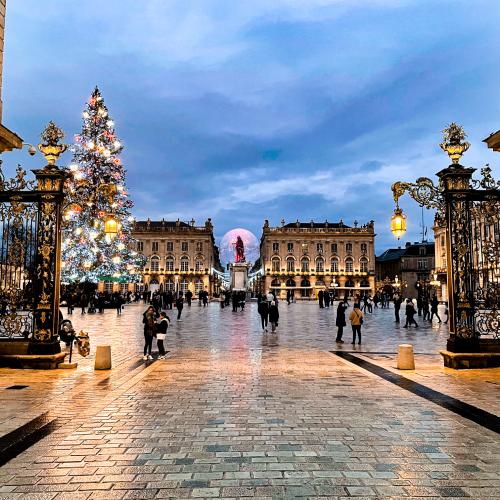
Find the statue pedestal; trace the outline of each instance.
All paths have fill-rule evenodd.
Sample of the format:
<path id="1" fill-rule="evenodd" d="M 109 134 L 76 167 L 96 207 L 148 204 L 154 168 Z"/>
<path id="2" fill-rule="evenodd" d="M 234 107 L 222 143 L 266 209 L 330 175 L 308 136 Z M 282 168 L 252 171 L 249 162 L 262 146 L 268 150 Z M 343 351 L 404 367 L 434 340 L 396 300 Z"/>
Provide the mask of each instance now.
<path id="1" fill-rule="evenodd" d="M 236 291 L 247 291 L 248 287 L 248 274 L 249 264 L 242 262 L 240 263 L 233 263 L 231 266 L 231 290 Z"/>

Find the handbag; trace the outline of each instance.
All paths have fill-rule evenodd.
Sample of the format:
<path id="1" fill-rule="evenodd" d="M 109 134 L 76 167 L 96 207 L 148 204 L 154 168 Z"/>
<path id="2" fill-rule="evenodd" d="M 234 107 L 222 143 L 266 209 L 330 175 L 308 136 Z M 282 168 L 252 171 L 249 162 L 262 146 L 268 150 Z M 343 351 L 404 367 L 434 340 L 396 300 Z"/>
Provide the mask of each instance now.
<path id="1" fill-rule="evenodd" d="M 157 340 L 164 340 L 166 338 L 166 334 L 162 333 L 157 333 L 156 336 Z"/>

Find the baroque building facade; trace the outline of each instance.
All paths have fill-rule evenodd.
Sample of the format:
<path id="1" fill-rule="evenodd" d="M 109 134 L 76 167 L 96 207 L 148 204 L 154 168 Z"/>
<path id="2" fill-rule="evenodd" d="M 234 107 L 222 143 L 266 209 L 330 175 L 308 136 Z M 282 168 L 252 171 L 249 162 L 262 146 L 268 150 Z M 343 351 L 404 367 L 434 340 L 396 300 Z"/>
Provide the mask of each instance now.
<path id="1" fill-rule="evenodd" d="M 281 226 L 271 228 L 267 219 L 264 224 L 260 247 L 261 272 L 259 288 L 261 292 L 271 290 L 282 298 L 286 298 L 287 291 L 291 290 L 296 299 L 316 298 L 319 291 L 327 289 L 335 292 L 337 296 L 352 295 L 359 293 L 375 293 L 375 259 L 374 246 L 375 242 L 374 221 L 360 226 L 355 221 L 352 228 L 341 221 L 337 223 L 323 222 L 297 222 L 285 224 L 283 220 Z"/>
<path id="2" fill-rule="evenodd" d="M 142 276 L 142 283 L 128 286 L 130 290 L 138 290 L 184 292 L 191 291 L 194 295 L 203 290 L 212 295 L 219 292 L 220 283 L 215 271 L 222 271 L 219 256 L 219 252 L 214 239 L 212 222 L 209 218 L 203 226 L 196 226 L 194 220 L 188 223 L 179 220 L 175 221 L 153 221 L 149 219 L 145 221 L 136 221 L 131 235 L 137 242 L 137 252 L 145 256 L 146 262 L 141 272 Z"/>

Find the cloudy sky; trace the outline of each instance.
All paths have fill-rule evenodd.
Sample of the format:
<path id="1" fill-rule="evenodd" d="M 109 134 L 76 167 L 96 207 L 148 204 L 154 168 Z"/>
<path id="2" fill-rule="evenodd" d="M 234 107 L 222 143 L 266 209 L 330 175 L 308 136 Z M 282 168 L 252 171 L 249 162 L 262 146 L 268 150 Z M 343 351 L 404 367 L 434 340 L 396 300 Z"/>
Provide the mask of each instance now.
<path id="1" fill-rule="evenodd" d="M 441 129 L 452 120 L 464 125 L 472 145 L 462 163 L 479 167 L 489 162 L 498 177 L 500 156 L 487 149 L 481 140 L 500 127 L 499 0 L 208 0 L 8 0 L 3 95 L 5 124 L 29 142 L 35 142 L 46 121 L 53 118 L 71 137 L 80 130 L 83 104 L 96 84 L 100 87 L 125 147 L 123 155 L 137 218 L 195 219 L 200 223 L 211 216 L 219 239 L 231 227 L 246 227 L 259 237 L 264 218 L 277 225 L 284 220 L 376 221 L 377 253 L 396 243 L 387 228 L 393 207 L 390 186 L 394 180 L 412 180 L 420 176 L 431 176 L 449 163 L 438 147 Z M 407 198 L 401 203 L 409 216 L 408 240 L 419 240 L 420 210 Z M 40 165 L 40 157 L 29 159 L 26 153 L 11 153 L 3 159 L 8 171 L 19 161 L 31 169 Z M 425 223 L 432 226 L 432 215 L 428 212 Z"/>

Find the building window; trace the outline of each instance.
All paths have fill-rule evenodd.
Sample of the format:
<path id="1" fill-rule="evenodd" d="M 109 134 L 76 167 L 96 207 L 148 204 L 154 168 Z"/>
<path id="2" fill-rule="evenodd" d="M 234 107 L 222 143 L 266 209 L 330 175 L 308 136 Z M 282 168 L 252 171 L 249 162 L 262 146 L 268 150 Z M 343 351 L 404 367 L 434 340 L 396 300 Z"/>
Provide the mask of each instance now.
<path id="1" fill-rule="evenodd" d="M 323 243 L 317 243 L 316 247 L 317 249 L 317 253 L 323 253 Z"/>
<path id="2" fill-rule="evenodd" d="M 142 252 L 143 252 L 144 247 L 144 243 L 141 241 L 137 241 L 137 251 Z"/>
<path id="3" fill-rule="evenodd" d="M 324 261 L 322 258 L 318 258 L 316 261 L 316 272 L 323 272 L 324 270 Z"/>
<path id="4" fill-rule="evenodd" d="M 152 252 L 158 252 L 159 244 L 157 241 L 153 241 L 152 244 Z"/>
<path id="5" fill-rule="evenodd" d="M 360 271 L 363 272 L 368 272 L 368 260 L 365 258 L 361 258 L 360 261 Z"/>
<path id="6" fill-rule="evenodd" d="M 427 260 L 425 259 L 419 259 L 417 265 L 419 270 L 420 269 L 427 269 Z"/>
<path id="7" fill-rule="evenodd" d="M 174 259 L 171 257 L 167 257 L 165 265 L 166 271 L 174 271 Z"/>
<path id="8" fill-rule="evenodd" d="M 188 242 L 182 242 L 181 245 L 181 251 L 184 252 L 188 252 Z"/>
<path id="9" fill-rule="evenodd" d="M 279 272 L 280 270 L 280 259 L 275 257 L 275 258 L 272 259 L 272 271 L 275 272 Z"/>
<path id="10" fill-rule="evenodd" d="M 165 287 L 166 291 L 174 292 L 174 281 L 170 278 L 165 281 Z"/>
<path id="11" fill-rule="evenodd" d="M 287 245 L 287 250 L 289 253 L 293 253 L 294 249 L 294 245 L 293 242 L 289 242 Z"/>
<path id="12" fill-rule="evenodd" d="M 195 262 L 195 270 L 198 271 L 203 271 L 204 268 L 203 261 L 204 260 L 198 259 Z"/>
<path id="13" fill-rule="evenodd" d="M 123 293 L 127 293 L 128 291 L 128 283 L 121 283 L 120 286 L 120 292 Z"/>
<path id="14" fill-rule="evenodd" d="M 305 258 L 304 257 L 301 261 L 301 272 L 309 272 L 309 259 Z"/>
<path id="15" fill-rule="evenodd" d="M 275 288 L 279 288 L 281 285 L 281 283 L 279 279 L 275 278 L 276 279 L 273 279 L 271 283 L 271 287 Z"/>
<path id="16" fill-rule="evenodd" d="M 167 252 L 173 252 L 174 248 L 174 245 L 172 241 L 168 241 L 166 245 L 166 248 Z"/>
<path id="17" fill-rule="evenodd" d="M 279 252 L 279 243 L 277 242 L 273 242 L 272 245 L 272 249 L 273 253 L 275 253 Z"/>
<path id="18" fill-rule="evenodd" d="M 308 251 L 308 244 L 306 243 L 302 243 L 301 246 L 302 247 L 302 251 L 303 253 L 307 253 Z"/>
<path id="19" fill-rule="evenodd" d="M 159 270 L 159 266 L 160 260 L 158 256 L 154 256 L 152 257 L 151 258 L 151 271 L 154 272 L 158 272 Z"/>
<path id="20" fill-rule="evenodd" d="M 203 280 L 198 278 L 195 282 L 195 293 L 197 294 L 201 291 L 203 290 Z"/>
<path id="21" fill-rule="evenodd" d="M 181 280 L 180 287 L 180 292 L 181 290 L 184 294 L 185 293 L 188 291 L 189 287 L 189 282 L 188 280 L 184 278 L 185 279 Z"/>
<path id="22" fill-rule="evenodd" d="M 352 252 L 352 243 L 346 243 L 345 248 L 346 252 Z"/>
<path id="23" fill-rule="evenodd" d="M 331 252 L 333 253 L 337 253 L 337 243 L 332 243 L 331 246 Z"/>
<path id="24" fill-rule="evenodd" d="M 144 290 L 144 284 L 140 283 L 136 283 L 135 286 L 135 293 L 142 293 Z"/>
<path id="25" fill-rule="evenodd" d="M 367 244 L 365 243 L 361 243 L 360 250 L 361 248 L 361 253 L 366 254 L 367 252 Z"/>
<path id="26" fill-rule="evenodd" d="M 108 293 L 112 293 L 113 291 L 113 282 L 105 282 L 105 292 Z"/>
<path id="27" fill-rule="evenodd" d="M 339 263 L 338 259 L 335 258 L 331 260 L 331 272 L 338 272 L 339 270 Z"/>
<path id="28" fill-rule="evenodd" d="M 351 258 L 347 258 L 345 262 L 346 272 L 353 272 L 353 259 Z"/>
<path id="29" fill-rule="evenodd" d="M 201 252 L 203 251 L 203 243 L 201 242 L 197 242 L 196 245 L 196 251 Z"/>
<path id="30" fill-rule="evenodd" d="M 293 258 L 289 258 L 288 260 L 287 258 L 287 271 L 290 272 L 294 272 L 295 270 L 295 262 Z"/>
<path id="31" fill-rule="evenodd" d="M 426 255 L 426 251 L 425 247 L 420 247 L 419 250 L 419 254 L 420 256 L 424 256 Z"/>
<path id="32" fill-rule="evenodd" d="M 180 271 L 183 272 L 188 272 L 189 270 L 189 259 L 186 257 L 182 257 L 180 263 L 181 264 Z"/>

